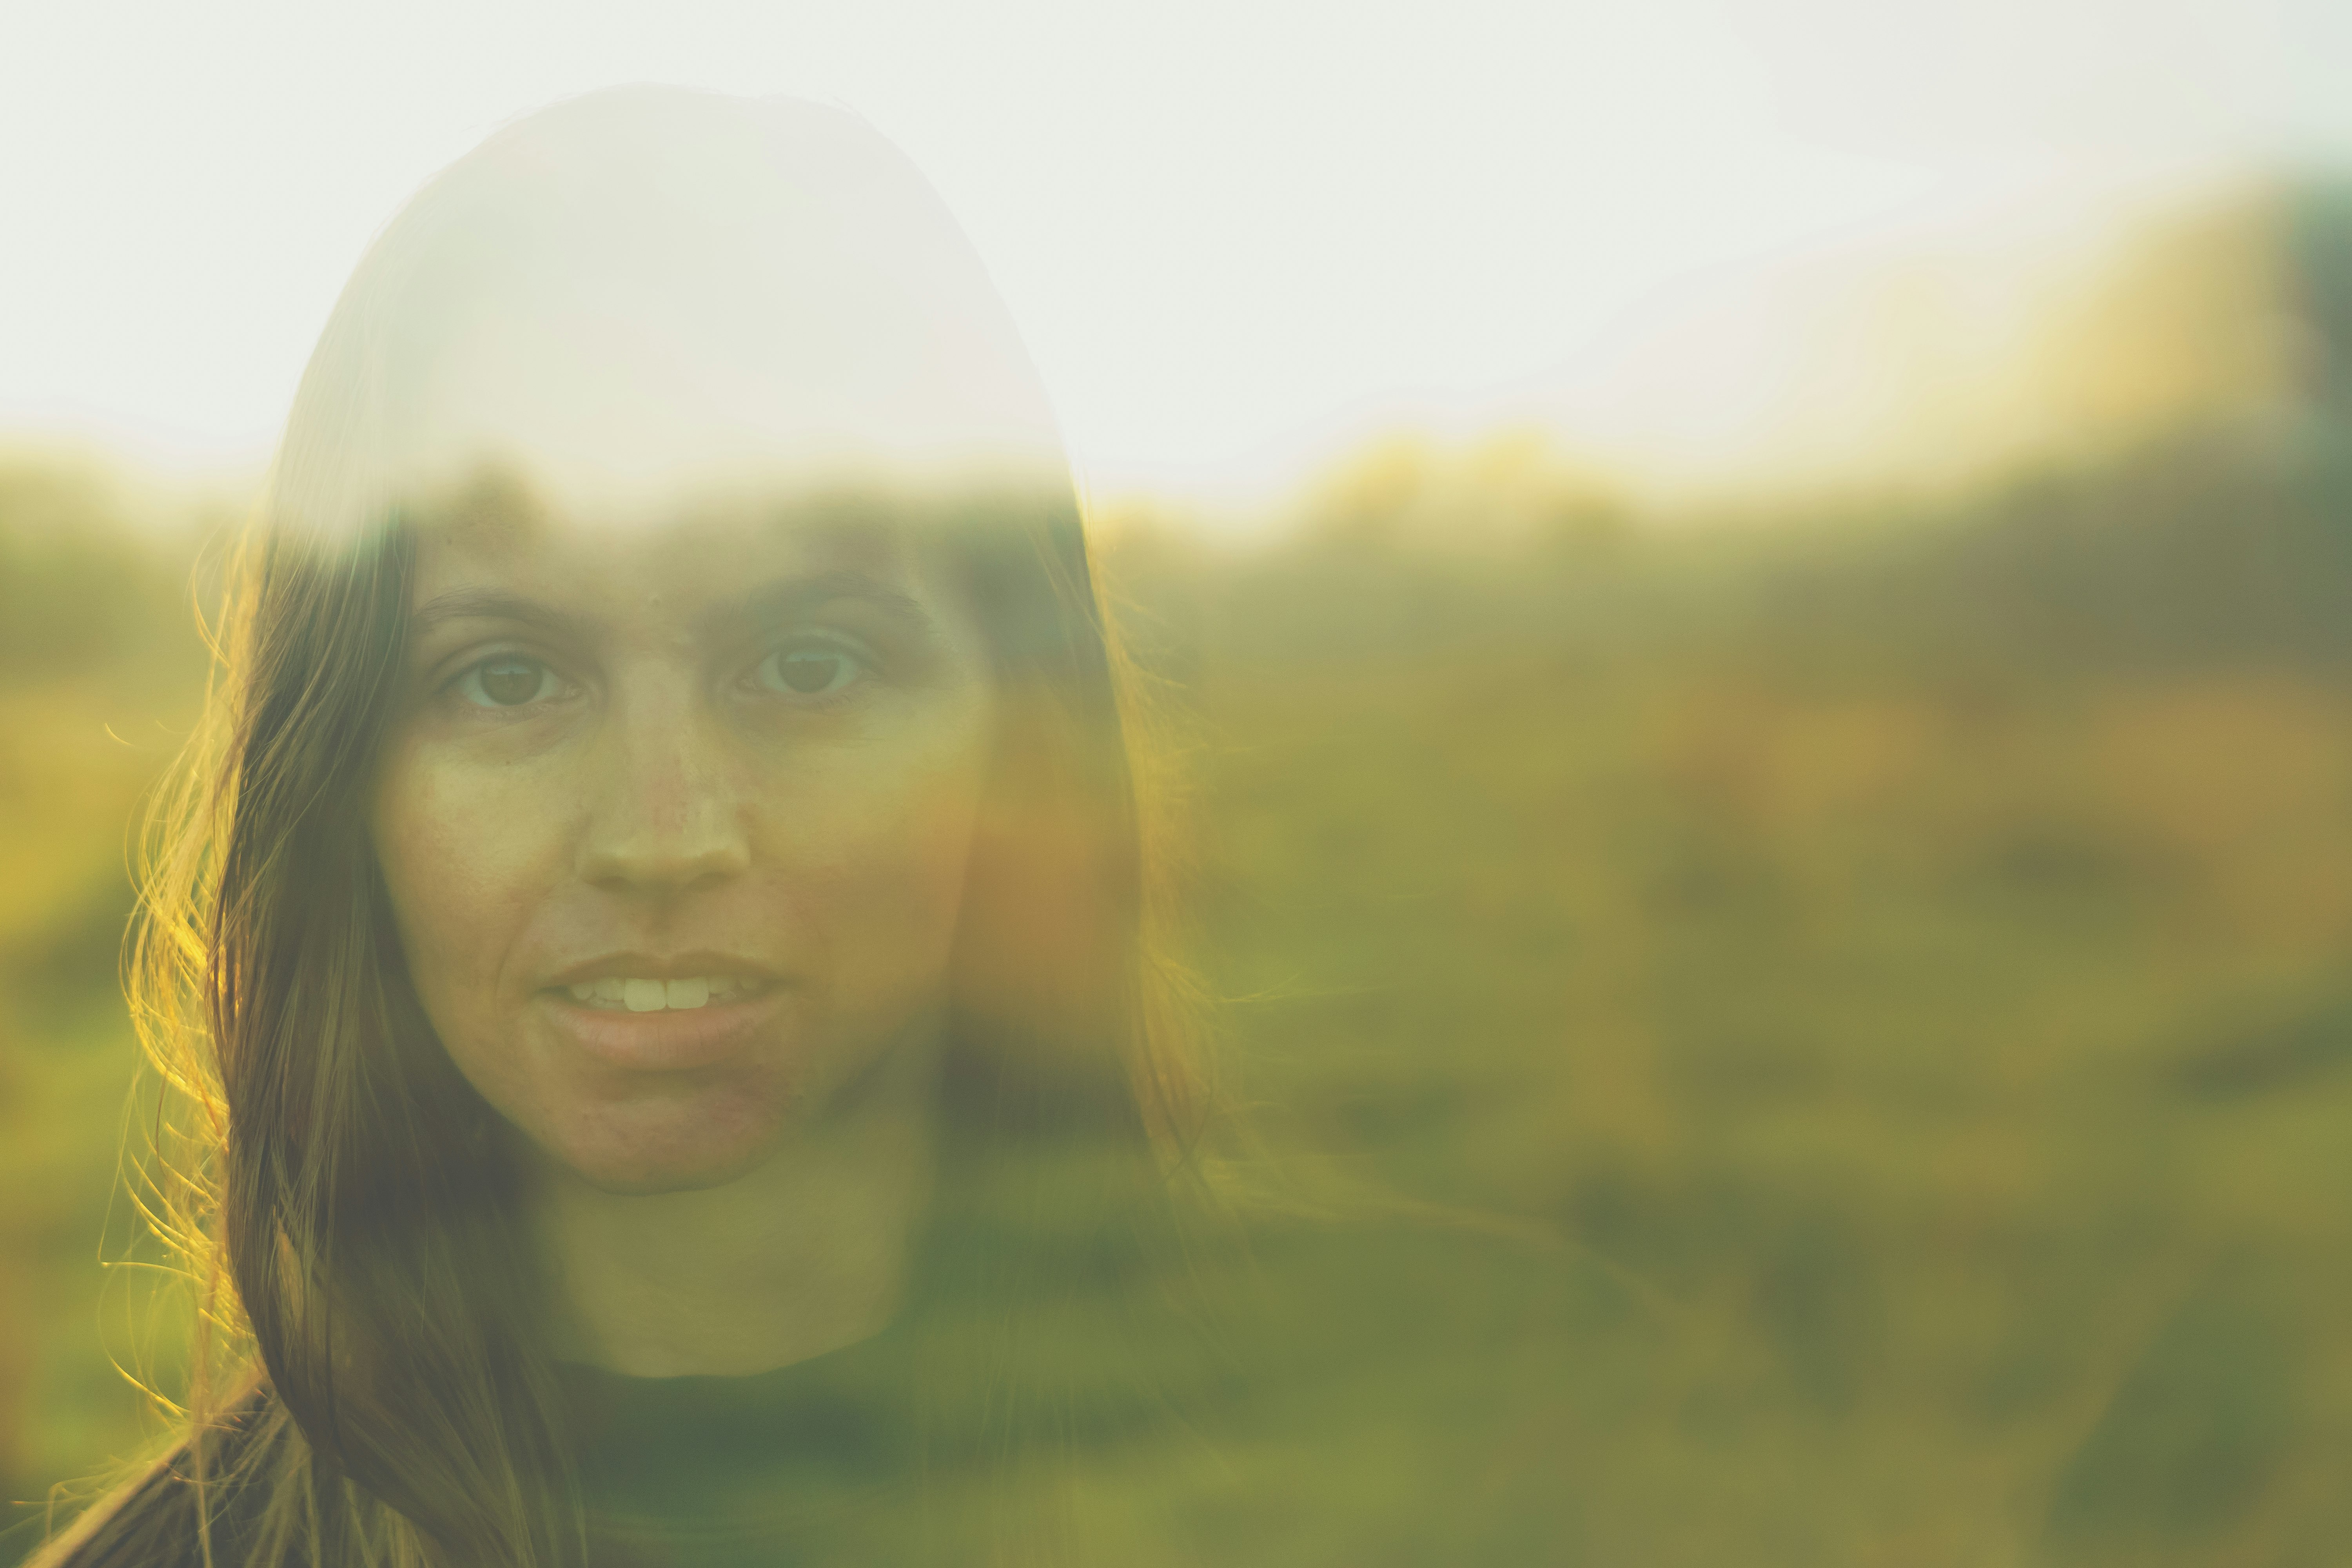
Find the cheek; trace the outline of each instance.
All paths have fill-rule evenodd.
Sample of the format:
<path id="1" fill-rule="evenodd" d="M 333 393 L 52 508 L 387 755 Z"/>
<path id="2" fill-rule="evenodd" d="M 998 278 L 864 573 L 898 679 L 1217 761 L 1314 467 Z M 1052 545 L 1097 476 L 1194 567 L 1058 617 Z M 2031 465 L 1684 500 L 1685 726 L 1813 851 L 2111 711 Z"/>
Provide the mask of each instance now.
<path id="1" fill-rule="evenodd" d="M 547 819 L 545 810 L 518 811 L 507 798 L 513 782 L 488 783 L 474 769 L 466 778 L 413 754 L 394 756 L 382 777 L 371 812 L 371 832 L 404 953 L 425 1014 L 454 1051 L 474 1032 L 465 1026 L 495 1005 L 505 959 L 532 905 L 530 889 L 541 879 L 539 861 L 544 858 L 528 828 Z"/>
<path id="2" fill-rule="evenodd" d="M 826 935 L 845 1005 L 874 1004 L 887 988 L 930 988 L 943 981 L 960 916 L 982 781 L 979 743 L 940 745 L 887 768 L 855 770 L 856 776 L 837 778 L 824 792 L 832 804 L 820 818 L 804 821 L 786 877 Z M 791 816 L 791 795 L 783 795 L 782 814 Z"/>

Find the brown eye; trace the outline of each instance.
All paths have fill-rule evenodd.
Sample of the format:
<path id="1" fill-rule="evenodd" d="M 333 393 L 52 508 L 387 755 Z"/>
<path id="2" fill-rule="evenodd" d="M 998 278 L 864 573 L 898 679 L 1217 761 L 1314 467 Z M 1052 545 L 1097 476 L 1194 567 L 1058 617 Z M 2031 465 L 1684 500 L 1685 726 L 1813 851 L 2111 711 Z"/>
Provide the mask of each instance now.
<path id="1" fill-rule="evenodd" d="M 538 661 L 511 656 L 505 656 L 484 661 L 461 677 L 457 688 L 466 700 L 480 707 L 505 708 L 521 706 L 552 692 L 555 679 L 549 668 Z"/>
<path id="2" fill-rule="evenodd" d="M 754 674 L 758 682 L 764 689 L 788 695 L 811 697 L 829 695 L 848 686 L 861 670 L 858 660 L 845 650 L 819 645 L 803 645 L 777 650 L 761 661 Z"/>

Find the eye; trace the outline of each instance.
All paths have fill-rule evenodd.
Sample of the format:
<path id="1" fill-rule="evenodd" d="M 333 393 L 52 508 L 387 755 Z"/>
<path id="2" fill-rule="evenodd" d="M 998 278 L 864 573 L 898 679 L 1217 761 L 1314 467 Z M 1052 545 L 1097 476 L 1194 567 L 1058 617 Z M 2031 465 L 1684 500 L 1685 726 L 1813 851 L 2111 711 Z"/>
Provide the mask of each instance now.
<path id="1" fill-rule="evenodd" d="M 555 695 L 560 686 L 552 669 L 540 661 L 517 656 L 504 655 L 488 658 L 462 673 L 456 684 L 457 690 L 467 701 L 484 708 L 515 708 Z"/>
<path id="2" fill-rule="evenodd" d="M 793 697 L 826 697 L 846 689 L 864 670 L 858 657 L 843 648 L 822 643 L 802 643 L 775 649 L 761 661 L 752 673 L 752 680 L 764 690 Z"/>

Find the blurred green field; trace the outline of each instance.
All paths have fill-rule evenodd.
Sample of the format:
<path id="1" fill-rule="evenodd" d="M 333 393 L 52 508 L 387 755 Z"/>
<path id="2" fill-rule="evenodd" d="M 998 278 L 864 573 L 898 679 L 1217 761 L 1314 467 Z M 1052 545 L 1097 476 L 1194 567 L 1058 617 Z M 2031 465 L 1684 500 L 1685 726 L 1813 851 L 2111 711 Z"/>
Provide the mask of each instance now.
<path id="1" fill-rule="evenodd" d="M 147 1332 L 131 1315 L 125 1277 L 100 1268 L 134 1234 L 114 1182 L 129 1121 L 133 1047 L 117 985 L 116 953 L 131 898 L 126 867 L 140 796 L 192 720 L 205 669 L 193 613 L 195 542 L 218 521 L 194 512 L 161 512 L 86 462 L 0 459 L 0 1468 L 9 1500 L 44 1500 L 48 1483 L 90 1474 L 144 1438 L 144 1403 L 114 1367 L 140 1360 Z M 111 1328 L 101 1331 L 101 1296 L 116 1308 Z M 17 1552 L 31 1541 L 22 1529 L 5 1539 Z"/>
<path id="2" fill-rule="evenodd" d="M 1139 522 L 1113 532 L 1108 564 L 1192 793 L 1200 956 L 1232 1010 L 1236 1075 L 1273 1147 L 1307 1187 L 1332 1177 L 1554 1228 L 1651 1283 L 1705 1345 L 1740 1462 L 1788 1525 L 1719 1559 L 1765 1564 L 2323 1563 L 2352 1539 L 2352 438 L 2319 416 L 2281 436 L 2204 431 L 1945 500 L 1856 505 L 1738 528 L 1642 520 L 1567 488 L 1530 511 L 1389 457 L 1381 484 L 1338 489 L 1289 536 L 1243 547 Z M 0 468 L 0 1486 L 27 1500 L 142 1441 L 141 1399 L 110 1363 L 142 1354 L 131 1289 L 99 1267 L 131 1234 L 114 1181 L 132 1050 L 113 984 L 126 834 L 139 794 L 190 715 L 203 668 L 184 606 L 206 520 L 146 518 L 94 476 L 26 458 Z"/>
<path id="3" fill-rule="evenodd" d="M 1786 1544 L 1750 1541 L 1717 1562 L 1909 1563 L 2335 1563 L 2352 1534 L 2346 1226 L 2352 1212 L 2352 454 L 2337 424 L 2317 419 L 2286 438 L 2188 433 L 2102 465 L 2018 480 L 1968 498 L 1726 535 L 1601 528 L 1570 498 L 1551 529 L 1481 541 L 1475 497 L 1343 510 L 1305 542 L 1244 558 L 1127 562 L 1169 606 L 1143 616 L 1194 705 L 1213 847 L 1202 893 L 1214 974 L 1235 995 L 1251 1083 L 1282 1138 L 1421 1196 L 1543 1220 L 1653 1279 L 1696 1318 L 1743 1412 L 1737 1459 L 1788 1501 Z M 1436 511 L 1449 532 L 1416 540 L 1396 519 Z"/>

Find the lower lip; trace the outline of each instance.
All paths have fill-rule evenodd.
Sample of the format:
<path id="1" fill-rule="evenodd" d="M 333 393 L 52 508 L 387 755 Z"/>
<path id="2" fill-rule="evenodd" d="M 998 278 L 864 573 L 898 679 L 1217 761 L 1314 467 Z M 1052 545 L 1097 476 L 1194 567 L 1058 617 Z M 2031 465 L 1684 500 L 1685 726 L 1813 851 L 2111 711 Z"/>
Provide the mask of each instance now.
<path id="1" fill-rule="evenodd" d="M 681 1071 L 720 1065 L 740 1058 L 765 1030 L 782 1007 L 785 987 L 772 984 L 757 994 L 688 1009 L 659 1009 L 642 1013 L 582 1005 L 561 992 L 541 994 L 555 1025 L 583 1054 L 605 1065 L 634 1071 Z"/>

